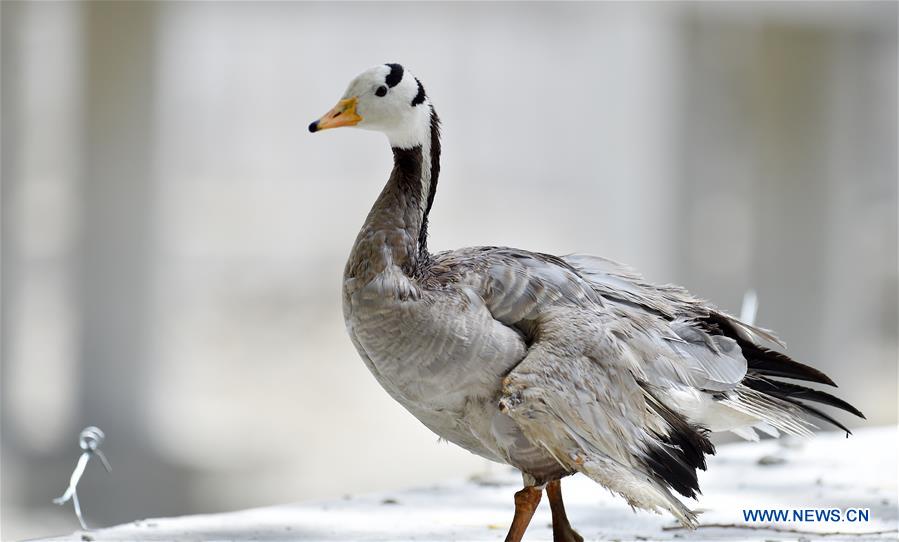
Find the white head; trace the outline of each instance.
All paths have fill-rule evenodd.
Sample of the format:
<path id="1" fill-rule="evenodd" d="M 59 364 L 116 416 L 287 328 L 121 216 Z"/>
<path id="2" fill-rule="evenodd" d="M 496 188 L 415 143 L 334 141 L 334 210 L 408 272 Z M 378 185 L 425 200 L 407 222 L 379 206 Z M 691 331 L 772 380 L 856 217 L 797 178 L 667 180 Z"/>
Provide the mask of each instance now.
<path id="1" fill-rule="evenodd" d="M 368 69 L 352 80 L 339 103 L 327 113 L 309 126 L 310 132 L 344 126 L 352 126 L 386 133 L 392 147 L 401 148 L 410 148 L 420 145 L 426 145 L 430 138 L 431 122 L 431 111 L 430 103 L 420 82 L 399 64 L 385 64 Z"/>

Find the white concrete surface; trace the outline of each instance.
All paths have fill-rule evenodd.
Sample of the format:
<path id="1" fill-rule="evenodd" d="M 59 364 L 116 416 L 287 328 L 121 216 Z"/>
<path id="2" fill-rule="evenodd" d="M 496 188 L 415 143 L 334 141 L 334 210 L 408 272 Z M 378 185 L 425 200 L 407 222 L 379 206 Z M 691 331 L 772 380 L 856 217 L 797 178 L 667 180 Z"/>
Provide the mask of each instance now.
<path id="1" fill-rule="evenodd" d="M 702 510 L 702 527 L 693 532 L 678 529 L 670 517 L 632 511 L 624 502 L 580 475 L 563 480 L 563 493 L 571 522 L 587 540 L 754 540 L 896 540 L 897 532 L 897 431 L 894 426 L 860 430 L 847 440 L 842 433 L 824 433 L 811 440 L 788 439 L 721 446 L 700 479 L 704 494 L 690 506 Z M 300 503 L 221 514 L 141 520 L 118 526 L 47 539 L 59 541 L 158 540 L 212 541 L 217 540 L 391 541 L 502 540 L 513 510 L 512 495 L 520 486 L 518 475 L 505 470 L 493 479 L 461 481 L 398 492 L 352 496 L 334 501 Z M 811 523 L 789 522 L 766 526 L 743 521 L 743 508 L 837 508 L 842 511 L 851 507 L 871 510 L 868 522 Z M 524 540 L 531 541 L 551 540 L 550 513 L 544 499 Z M 727 527 L 709 527 L 720 524 L 734 525 Z"/>

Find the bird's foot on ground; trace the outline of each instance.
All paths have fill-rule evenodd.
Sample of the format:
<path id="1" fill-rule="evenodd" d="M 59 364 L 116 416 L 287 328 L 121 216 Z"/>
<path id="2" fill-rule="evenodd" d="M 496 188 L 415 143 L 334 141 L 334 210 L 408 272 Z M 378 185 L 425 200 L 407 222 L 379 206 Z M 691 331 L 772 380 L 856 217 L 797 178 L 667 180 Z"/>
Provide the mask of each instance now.
<path id="1" fill-rule="evenodd" d="M 553 542 L 584 542 L 584 538 L 580 535 L 572 528 L 570 526 L 558 528 L 554 526 L 553 531 Z"/>

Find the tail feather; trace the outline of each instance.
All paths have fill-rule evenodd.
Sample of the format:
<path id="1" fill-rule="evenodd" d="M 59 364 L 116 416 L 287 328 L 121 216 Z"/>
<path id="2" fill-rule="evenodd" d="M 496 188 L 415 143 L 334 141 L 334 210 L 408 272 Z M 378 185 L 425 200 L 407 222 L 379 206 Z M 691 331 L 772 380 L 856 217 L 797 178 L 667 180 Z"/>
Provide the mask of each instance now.
<path id="1" fill-rule="evenodd" d="M 806 413 L 823 420 L 846 432 L 847 436 L 853 433 L 847 428 L 847 427 L 829 415 L 819 409 L 801 401 L 787 397 L 783 397 L 782 399 L 796 405 Z"/>
<path id="2" fill-rule="evenodd" d="M 828 414 L 804 401 L 812 401 L 832 406 L 851 413 L 865 420 L 864 414 L 849 403 L 825 392 L 789 383 L 763 378 L 754 378 L 750 376 L 743 381 L 743 385 L 758 392 L 796 406 L 804 413 L 825 421 L 846 432 L 848 437 L 851 432 L 847 427 Z"/>
<path id="3" fill-rule="evenodd" d="M 798 362 L 779 352 L 759 345 L 746 337 L 740 326 L 748 325 L 722 313 L 713 312 L 701 321 L 711 333 L 722 333 L 736 340 L 747 362 L 747 368 L 761 375 L 813 382 L 837 387 L 836 383 L 825 374 L 817 369 Z"/>
<path id="4" fill-rule="evenodd" d="M 661 402 L 647 383 L 638 381 L 643 391 L 649 407 L 665 421 L 668 431 L 653 433 L 656 440 L 649 445 L 646 454 L 647 466 L 662 482 L 684 496 L 694 498 L 700 493 L 697 474 L 697 469 L 706 470 L 705 455 L 714 455 L 716 449 L 708 437 L 709 432 L 705 427 L 689 423 L 683 415 L 679 414 Z"/>
<path id="5" fill-rule="evenodd" d="M 864 414 L 849 403 L 825 392 L 775 379 L 782 378 L 816 383 L 837 387 L 836 382 L 819 370 L 798 362 L 779 352 L 759 345 L 746 338 L 738 327 L 739 321 L 720 313 L 712 312 L 702 321 L 710 331 L 722 333 L 736 340 L 747 363 L 747 373 L 741 384 L 760 395 L 754 396 L 743 393 L 740 401 L 730 405 L 737 410 L 756 415 L 763 420 L 769 417 L 777 422 L 773 426 L 793 432 L 806 433 L 806 428 L 788 426 L 780 414 L 776 415 L 774 411 L 804 413 L 825 421 L 849 433 L 845 426 L 823 411 L 803 401 L 811 401 L 836 407 L 864 419 Z M 764 396 L 780 403 L 772 409 L 763 407 L 760 402 Z"/>
<path id="6" fill-rule="evenodd" d="M 803 386 L 764 378 L 757 378 L 749 376 L 741 383 L 757 391 L 778 397 L 782 399 L 802 399 L 832 406 L 853 414 L 865 420 L 864 414 L 851 404 L 828 393 Z"/>
<path id="7" fill-rule="evenodd" d="M 802 408 L 793 401 L 788 401 L 779 397 L 760 392 L 742 384 L 733 390 L 737 393 L 733 396 L 724 396 L 717 400 L 722 404 L 767 424 L 782 432 L 803 437 L 813 436 L 811 429 L 817 427 L 802 416 Z"/>
<path id="8" fill-rule="evenodd" d="M 761 375 L 813 382 L 837 387 L 836 383 L 825 374 L 817 369 L 798 362 L 783 354 L 751 343 L 738 341 L 743 354 L 747 361 L 748 370 Z"/>

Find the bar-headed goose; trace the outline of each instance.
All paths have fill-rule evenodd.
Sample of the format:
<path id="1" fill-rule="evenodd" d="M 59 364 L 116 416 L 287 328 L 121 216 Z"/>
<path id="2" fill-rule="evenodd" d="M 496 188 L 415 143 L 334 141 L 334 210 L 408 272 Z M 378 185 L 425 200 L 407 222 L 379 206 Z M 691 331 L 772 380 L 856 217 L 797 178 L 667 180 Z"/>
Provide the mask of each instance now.
<path id="1" fill-rule="evenodd" d="M 715 453 L 708 433 L 730 430 L 745 438 L 757 438 L 755 431 L 809 435 L 813 426 L 803 415 L 820 418 L 848 432 L 842 424 L 804 401 L 823 403 L 863 416 L 856 408 L 829 394 L 784 381 L 780 378 L 835 385 L 825 374 L 772 349 L 779 342 L 768 332 L 739 321 L 676 286 L 657 286 L 610 260 L 585 255 L 557 256 L 504 247 L 477 247 L 430 254 L 427 245 L 427 225 L 440 171 L 440 122 L 420 81 L 398 63 L 369 68 L 353 80 L 336 106 L 308 128 L 313 132 L 346 125 L 385 132 L 395 157 L 393 171 L 362 226 L 346 264 L 343 285 L 343 309 L 348 332 L 363 361 L 390 395 L 439 436 L 485 458 L 514 466 L 523 473 L 524 488 L 515 494 L 515 514 L 506 540 L 520 540 L 545 488 L 552 508 L 554 539 L 565 541 L 581 540 L 565 518 L 559 479 L 578 471 L 623 497 L 632 506 L 654 511 L 667 510 L 686 526 L 696 526 L 696 516 L 670 492 L 695 498 L 698 488 L 696 469 L 706 469 L 705 455 Z"/>

